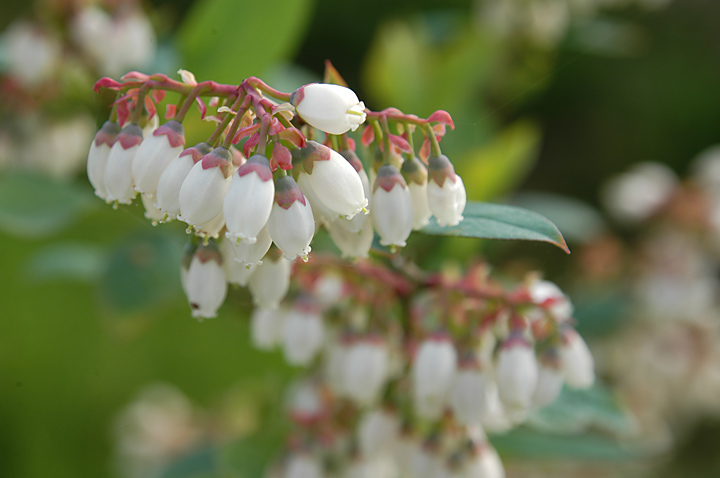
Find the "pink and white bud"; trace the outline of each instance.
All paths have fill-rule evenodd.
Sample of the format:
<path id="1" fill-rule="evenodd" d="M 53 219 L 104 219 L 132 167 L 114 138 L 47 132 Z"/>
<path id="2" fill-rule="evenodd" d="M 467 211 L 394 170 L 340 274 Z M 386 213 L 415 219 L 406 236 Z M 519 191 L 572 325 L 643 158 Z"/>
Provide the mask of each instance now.
<path id="1" fill-rule="evenodd" d="M 561 361 L 557 349 L 550 349 L 541 356 L 537 386 L 532 399 L 532 407 L 539 409 L 551 404 L 558 398 L 563 388 L 564 380 Z"/>
<path id="2" fill-rule="evenodd" d="M 132 124 L 128 124 L 122 129 L 110 150 L 105 168 L 105 186 L 107 193 L 106 201 L 111 203 L 116 201 L 123 204 L 130 204 L 136 193 L 133 188 L 132 167 L 134 157 L 143 139 L 143 133 L 139 126 Z"/>
<path id="3" fill-rule="evenodd" d="M 96 134 L 91 144 L 88 155 L 87 170 L 88 179 L 94 188 L 97 196 L 103 199 L 107 199 L 107 192 L 105 184 L 105 170 L 110 151 L 120 131 L 120 127 L 116 122 L 107 121 Z"/>
<path id="4" fill-rule="evenodd" d="M 538 379 L 538 366 L 534 349 L 529 342 L 520 335 L 513 333 L 502 345 L 498 357 L 496 369 L 496 374 L 499 394 L 509 418 L 513 421 L 519 421 L 525 418 L 527 412 L 532 402 L 532 398 L 536 388 Z"/>
<path id="5" fill-rule="evenodd" d="M 222 265 L 222 256 L 214 243 L 206 246 L 200 245 L 195 252 L 189 266 L 185 281 L 185 291 L 192 310 L 192 316 L 199 319 L 217 317 L 217 311 L 224 301 L 227 293 L 227 285 Z"/>
<path id="6" fill-rule="evenodd" d="M 350 89 L 341 85 L 313 83 L 304 86 L 292 93 L 290 100 L 300 117 L 308 124 L 327 133 L 334 134 L 342 134 L 350 130 L 355 131 L 359 125 L 365 121 L 366 117 L 364 102 L 360 102 L 356 94 Z"/>
<path id="7" fill-rule="evenodd" d="M 309 183 L 309 175 L 301 171 L 298 174 L 297 184 L 304 196 L 309 202 L 313 212 L 313 216 L 316 222 L 322 225 L 328 226 L 331 223 L 339 219 L 338 215 L 325 206 L 323 202 L 319 200 Z"/>
<path id="8" fill-rule="evenodd" d="M 315 233 L 315 224 L 312 210 L 309 203 L 303 195 L 294 179 L 290 176 L 284 176 L 275 180 L 275 199 L 267 225 L 268 231 L 274 242 L 288 260 L 292 260 L 299 256 L 307 262 L 307 256 L 311 250 L 310 243 Z"/>
<path id="9" fill-rule="evenodd" d="M 373 409 L 366 412 L 360 419 L 357 428 L 357 438 L 359 450 L 362 457 L 370 459 L 381 455 L 391 453 L 394 448 L 399 436 L 400 424 L 397 415 L 390 410 L 382 409 Z"/>
<path id="10" fill-rule="evenodd" d="M 480 425 L 485 407 L 485 380 L 484 375 L 480 370 L 477 361 L 471 360 L 462 362 L 456 376 L 450 396 L 450 401 L 451 407 L 456 419 L 462 424 L 467 425 Z"/>
<path id="11" fill-rule="evenodd" d="M 235 251 L 230 240 L 224 240 L 220 242 L 220 248 L 223 258 L 223 267 L 226 279 L 228 283 L 244 287 L 247 286 L 255 268 L 254 266 L 247 266 L 236 260 Z"/>
<path id="12" fill-rule="evenodd" d="M 325 476 L 320 461 L 316 458 L 310 455 L 296 453 L 290 457 L 286 465 L 283 478 L 322 478 Z"/>
<path id="13" fill-rule="evenodd" d="M 389 355 L 387 346 L 383 340 L 378 338 L 368 338 L 354 341 L 347 351 L 344 360 L 344 387 L 345 395 L 361 405 L 369 405 L 377 400 L 388 376 L 388 367 Z"/>
<path id="14" fill-rule="evenodd" d="M 209 222 L 222 212 L 225 194 L 231 180 L 232 166 L 232 156 L 229 150 L 223 147 L 219 147 L 214 149 L 193 166 L 181 186 L 179 194 L 180 214 L 177 218 L 192 226 L 199 226 Z"/>
<path id="15" fill-rule="evenodd" d="M 457 226 L 463 218 L 462 214 L 466 204 L 466 193 L 463 182 L 455 173 L 453 166 L 445 155 L 430 157 L 428 164 L 428 196 L 429 208 L 440 226 Z"/>
<path id="16" fill-rule="evenodd" d="M 136 191 L 153 196 L 158 188 L 158 183 L 161 175 L 171 162 L 183 151 L 185 142 L 184 132 L 182 124 L 174 120 L 171 120 L 154 130 L 152 134 L 145 138 L 136 152 L 132 165 L 132 174 Z"/>
<path id="17" fill-rule="evenodd" d="M 267 310 L 257 307 L 253 311 L 250 318 L 251 322 L 250 326 L 251 340 L 254 347 L 260 350 L 272 350 L 280 341 L 283 328 L 284 316 L 284 312 L 279 309 L 271 310 Z"/>
<path id="18" fill-rule="evenodd" d="M 380 243 L 385 246 L 404 247 L 413 227 L 414 215 L 412 200 L 407 184 L 396 167 L 392 165 L 385 165 L 380 168 L 376 179 L 372 198 L 373 208 L 372 218 L 374 227 L 380 237 Z"/>
<path id="19" fill-rule="evenodd" d="M 489 442 L 485 441 L 474 447 L 472 454 L 463 471 L 462 478 L 505 478 L 505 471 L 499 456 L 496 451 Z"/>
<path id="20" fill-rule="evenodd" d="M 245 242 L 252 244 L 256 242 L 258 236 L 267 223 L 272 209 L 275 192 L 275 187 L 269 161 L 264 155 L 256 154 L 249 158 L 237 171 L 233 176 L 224 199 L 223 207 L 227 228 L 226 237 L 236 242 Z"/>
<path id="21" fill-rule="evenodd" d="M 418 158 L 414 157 L 413 159 L 404 161 L 401 168 L 401 172 L 408 185 L 412 201 L 414 214 L 413 223 L 413 230 L 418 230 L 427 225 L 432 214 L 429 207 L 427 187 L 428 182 L 426 177 L 428 177 L 426 168 Z"/>
<path id="22" fill-rule="evenodd" d="M 307 366 L 311 363 L 321 350 L 325 334 L 322 318 L 318 309 L 311 304 L 299 303 L 285 315 L 282 332 L 283 349 L 286 360 L 290 365 Z"/>
<path id="23" fill-rule="evenodd" d="M 155 206 L 159 209 L 165 212 L 167 216 L 166 220 L 176 219 L 180 212 L 180 204 L 179 200 L 180 190 L 184 181 L 195 164 L 201 161 L 203 157 L 211 151 L 211 147 L 206 143 L 202 142 L 181 152 L 178 157 L 173 160 L 162 173 L 159 178 L 156 193 L 156 199 Z"/>
<path id="24" fill-rule="evenodd" d="M 255 305 L 261 308 L 272 310 L 277 309 L 280 303 L 287 293 L 289 289 L 292 264 L 282 257 L 273 258 L 268 255 L 256 269 L 251 278 L 248 287 L 253 297 L 253 301 Z"/>
<path id="25" fill-rule="evenodd" d="M 308 184 L 320 202 L 337 216 L 344 216 L 349 220 L 362 211 L 367 213 L 368 201 L 366 197 L 360 177 L 355 169 L 341 154 L 322 144 L 312 141 L 308 141 L 305 147 L 299 150 L 298 155 L 304 170 L 308 175 Z"/>
<path id="26" fill-rule="evenodd" d="M 144 215 L 146 219 L 150 220 L 154 227 L 165 219 L 165 213 L 161 211 L 154 206 L 154 201 L 152 197 L 144 193 L 141 196 L 142 203 L 145 209 Z"/>
<path id="27" fill-rule="evenodd" d="M 349 229 L 349 225 L 344 223 L 348 221 L 335 221 L 327 226 L 328 231 L 331 238 L 340 251 L 343 258 L 356 259 L 368 257 L 369 252 L 372 246 L 374 235 L 372 221 L 366 221 L 362 228 L 359 232 L 353 232 Z"/>
<path id="28" fill-rule="evenodd" d="M 418 350 L 412 368 L 412 375 L 416 408 L 418 415 L 430 419 L 438 418 L 445 408 L 449 393 L 456 377 L 457 369 L 457 353 L 448 336 L 440 335 L 424 340 Z"/>
<path id="29" fill-rule="evenodd" d="M 566 383 L 571 387 L 581 389 L 589 388 L 593 385 L 595 378 L 593 357 L 587 345 L 580 335 L 573 329 L 568 328 L 563 331 L 562 345 L 560 348 L 560 356 L 562 361 L 563 373 Z"/>
<path id="30" fill-rule="evenodd" d="M 544 280 L 534 280 L 527 289 L 533 302 L 538 305 L 545 308 L 550 311 L 554 318 L 560 321 L 566 321 L 572 318 L 574 310 L 573 306 L 570 300 L 557 285 L 552 282 Z"/>
<path id="31" fill-rule="evenodd" d="M 229 240 L 226 242 L 231 243 L 235 253 L 235 260 L 245 266 L 246 268 L 262 264 L 265 256 L 272 244 L 272 240 L 268 231 L 267 227 L 263 227 L 257 236 L 256 241 L 251 244 L 247 241 L 242 241 L 239 243 Z"/>

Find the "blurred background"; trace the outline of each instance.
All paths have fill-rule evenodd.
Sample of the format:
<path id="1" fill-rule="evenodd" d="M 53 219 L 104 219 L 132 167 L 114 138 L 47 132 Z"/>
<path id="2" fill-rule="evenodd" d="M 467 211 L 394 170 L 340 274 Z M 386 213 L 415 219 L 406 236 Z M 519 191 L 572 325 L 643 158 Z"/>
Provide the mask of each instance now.
<path id="1" fill-rule="evenodd" d="M 120 477 L 257 477 L 281 445 L 284 427 L 282 389 L 295 373 L 279 355 L 252 350 L 248 336 L 249 294 L 234 290 L 217 319 L 199 323 L 191 319 L 177 273 L 185 235 L 180 224 L 152 227 L 138 204 L 114 210 L 95 197 L 84 173 L 89 141 L 107 117 L 112 96 L 93 94 L 92 85 L 100 76 L 118 77 L 132 69 L 173 75 L 180 67 L 193 71 L 198 78 L 237 84 L 251 74 L 286 92 L 321 78 L 325 60 L 330 60 L 371 110 L 395 106 L 423 117 L 440 108 L 450 112 L 457 126 L 441 144 L 464 179 L 470 200 L 514 203 L 538 211 L 557 223 L 574 253 L 569 256 L 545 244 L 517 244 L 453 238 L 414 237 L 406 252 L 427 268 L 483 256 L 500 276 L 516 280 L 529 270 L 541 270 L 571 295 L 579 328 L 595 354 L 600 384 L 588 392 L 570 392 L 518 430 L 492 438 L 510 477 L 577 476 L 720 476 L 720 350 L 718 289 L 720 248 L 720 150 L 711 148 L 720 142 L 720 3 L 709 0 L 415 0 L 344 2 L 325 0 L 191 0 L 138 2 L 131 0 L 34 0 L 0 5 L 0 326 L 0 476 L 9 478 Z M 205 139 L 214 128 L 194 114 L 185 121 L 189 145 Z"/>

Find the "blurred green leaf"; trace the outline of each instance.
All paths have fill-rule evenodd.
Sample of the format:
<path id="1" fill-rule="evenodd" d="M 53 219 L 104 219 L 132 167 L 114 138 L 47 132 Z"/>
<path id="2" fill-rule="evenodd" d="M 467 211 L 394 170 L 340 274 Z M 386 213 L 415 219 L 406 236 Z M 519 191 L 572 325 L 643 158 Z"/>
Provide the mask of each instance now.
<path id="1" fill-rule="evenodd" d="M 214 478 L 220 476 L 218 467 L 217 452 L 216 448 L 212 447 L 205 447 L 180 458 L 172 463 L 160 474 L 158 478 Z"/>
<path id="2" fill-rule="evenodd" d="M 555 223 L 563 232 L 564 237 L 569 241 L 586 242 L 596 238 L 605 230 L 606 225 L 600 213 L 590 205 L 577 199 L 550 193 L 538 192 L 528 192 L 515 195 L 511 201 L 513 205 L 526 208 L 543 215 Z"/>
<path id="3" fill-rule="evenodd" d="M 78 217 L 97 203 L 89 188 L 76 184 L 58 181 L 43 175 L 24 172 L 9 172 L 0 176 L 0 229 L 10 234 L 24 237 L 37 238 L 55 233 L 68 226 Z"/>
<path id="4" fill-rule="evenodd" d="M 463 214 L 464 219 L 458 226 L 446 227 L 439 227 L 434 217 L 429 224 L 420 231 L 428 234 L 454 236 L 493 239 L 523 240 L 547 242 L 556 245 L 568 253 L 570 252 L 562 235 L 553 223 L 541 215 L 528 210 L 511 206 L 487 203 L 469 202 Z"/>
<path id="5" fill-rule="evenodd" d="M 106 265 L 107 253 L 106 249 L 95 244 L 79 243 L 64 243 L 50 246 L 39 251 L 28 263 L 26 272 L 31 279 L 37 281 L 44 281 L 58 279 L 75 279 L 87 281 L 97 279 L 102 273 Z"/>
<path id="6" fill-rule="evenodd" d="M 180 290 L 179 281 L 180 262 L 182 250 L 181 246 L 167 234 L 149 234 L 144 236 L 127 239 L 112 252 L 100 283 L 100 292 L 103 300 L 114 311 L 120 313 L 132 313 L 158 306 L 177 297 Z"/>
<path id="7" fill-rule="evenodd" d="M 473 200 L 484 201 L 496 199 L 514 190 L 530 171 L 536 160 L 538 153 L 541 134 L 536 124 L 526 121 L 519 121 L 508 127 L 494 137 L 491 143 L 473 149 L 456 161 L 458 171 L 468 186 L 467 191 L 469 199 Z"/>
<path id="8" fill-rule="evenodd" d="M 193 72 L 199 81 L 210 79 L 220 82 L 238 83 L 248 76 L 264 74 L 271 65 L 292 55 L 300 43 L 314 6 L 314 0 L 269 0 L 261 1 L 213 0 L 197 1 L 179 30 L 178 45 L 185 62 L 183 67 Z"/>

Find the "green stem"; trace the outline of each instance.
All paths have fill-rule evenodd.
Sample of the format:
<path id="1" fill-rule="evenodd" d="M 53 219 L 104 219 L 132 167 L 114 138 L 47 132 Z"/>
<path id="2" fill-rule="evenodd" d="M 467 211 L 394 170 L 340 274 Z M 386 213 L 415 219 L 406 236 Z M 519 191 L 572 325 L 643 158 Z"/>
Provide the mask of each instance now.
<path id="1" fill-rule="evenodd" d="M 222 119 L 221 123 L 217 126 L 215 130 L 207 141 L 209 145 L 215 146 L 215 144 L 220 138 L 222 134 L 230 123 L 233 118 L 233 114 L 229 112 L 225 112 Z M 235 102 L 231 109 L 236 108 L 237 106 L 237 102 Z M 226 103 L 226 104 L 230 102 L 230 97 Z"/>
<path id="2" fill-rule="evenodd" d="M 145 97 L 150 89 L 150 87 L 144 84 L 139 90 L 137 97 L 137 102 L 135 108 L 132 112 L 131 117 L 131 123 L 138 124 L 144 107 L 144 101 Z"/>
<path id="3" fill-rule="evenodd" d="M 329 136 L 332 146 L 332 148 L 336 151 L 340 151 L 339 143 L 338 139 L 338 135 L 329 134 L 328 136 Z"/>
<path id="4" fill-rule="evenodd" d="M 381 116 L 380 123 L 382 130 L 383 135 L 382 139 L 383 145 L 383 156 L 385 164 L 390 164 L 390 132 L 388 122 L 386 116 Z M 377 129 L 376 132 L 377 135 Z"/>
<path id="5" fill-rule="evenodd" d="M 268 131 L 271 119 L 271 115 L 266 112 L 262 115 L 260 130 L 259 133 L 259 141 L 256 147 L 256 154 L 266 155 L 266 152 L 268 140 Z"/>
<path id="6" fill-rule="evenodd" d="M 414 144 L 413 133 L 408 122 L 403 122 L 403 126 L 405 130 L 407 133 L 407 139 L 411 149 L 412 151 L 413 156 L 415 151 Z"/>
<path id="7" fill-rule="evenodd" d="M 340 141 L 343 152 L 345 150 L 349 150 L 350 148 L 349 140 L 348 139 L 347 134 L 344 134 L 340 135 Z"/>
<path id="8" fill-rule="evenodd" d="M 442 154 L 439 143 L 437 139 L 434 131 L 429 123 L 423 124 L 424 133 L 429 139 L 431 143 L 432 153 L 433 156 L 441 156 Z"/>
<path id="9" fill-rule="evenodd" d="M 251 97 L 244 90 L 240 92 L 234 106 L 240 104 L 239 108 L 237 109 L 235 117 L 232 123 L 223 143 L 223 147 L 229 149 L 231 145 L 235 135 L 237 132 L 242 119 L 249 106 Z"/>

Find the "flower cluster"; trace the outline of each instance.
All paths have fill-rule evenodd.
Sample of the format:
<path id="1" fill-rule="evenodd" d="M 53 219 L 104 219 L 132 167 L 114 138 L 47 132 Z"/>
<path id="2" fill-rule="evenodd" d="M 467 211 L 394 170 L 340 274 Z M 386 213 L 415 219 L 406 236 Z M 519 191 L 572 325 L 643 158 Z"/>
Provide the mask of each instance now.
<path id="1" fill-rule="evenodd" d="M 186 290 L 196 318 L 214 317 L 225 296 L 226 286 L 221 279 L 223 267 L 237 284 L 249 284 L 257 304 L 277 304 L 282 297 L 278 285 L 287 282 L 276 275 L 289 273 L 291 261 L 298 257 L 307 261 L 317 226 L 325 227 L 344 258 L 367 258 L 376 232 L 381 244 L 392 249 L 405 246 L 411 231 L 426 226 L 433 215 L 440 225 L 459 225 L 466 202 L 465 186 L 438 144 L 452 120 L 446 112 L 438 111 L 425 120 L 390 109 L 375 113 L 367 110 L 351 89 L 340 85 L 308 84 L 289 94 L 274 90 L 257 78 L 246 79 L 240 86 L 198 83 L 190 73 L 182 70 L 183 83 L 158 75 L 149 76 L 134 72 L 125 76 L 122 83 L 104 77 L 97 85 L 119 91 L 110 119 L 97 133 L 88 153 L 87 173 L 97 195 L 113 205 L 130 204 L 139 192 L 148 217 L 154 224 L 175 220 L 186 222 L 190 232 L 206 240 L 188 263 Z M 209 104 L 217 110 L 210 118 L 219 124 L 209 140 L 187 147 L 182 122 L 192 104 L 199 103 L 203 116 L 208 114 L 203 95 L 213 95 Z M 157 117 L 157 103 L 163 101 L 166 90 L 180 93 L 179 105 L 167 105 L 166 121 L 148 133 L 137 124 L 143 116 Z M 379 158 L 367 172 L 354 149 L 355 141 L 346 134 L 367 121 L 361 140 Z M 424 144 L 416 154 L 412 134 L 417 127 L 424 135 Z M 324 142 L 315 141 L 316 128 L 325 133 Z M 222 253 L 207 240 L 218 239 Z M 273 243 L 282 254 L 282 258 L 270 251 Z"/>
<path id="2" fill-rule="evenodd" d="M 250 318 L 253 343 L 260 349 L 281 348 L 288 363 L 308 369 L 305 376 L 289 389 L 288 412 L 296 425 L 285 460 L 277 465 L 277 476 L 292 478 L 297 476 L 320 477 L 336 472 L 350 477 L 504 477 L 503 465 L 484 432 L 503 432 L 525 421 L 528 414 L 555 401 L 565 384 L 574 388 L 587 388 L 594 383 L 594 363 L 586 344 L 572 326 L 572 303 L 555 284 L 532 277 L 514 289 L 508 291 L 488 277 L 486 265 L 472 267 L 463 277 L 454 278 L 441 274 L 426 274 L 409 267 L 393 268 L 365 261 L 350 269 L 335 259 L 317 256 L 298 271 L 290 296 L 279 309 L 257 307 Z"/>

